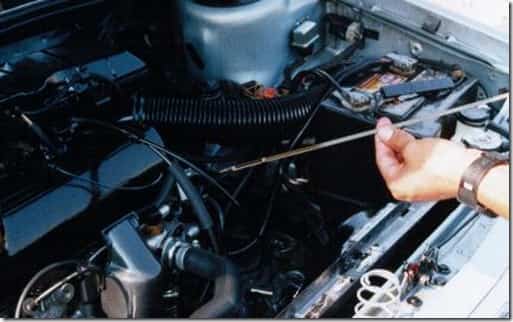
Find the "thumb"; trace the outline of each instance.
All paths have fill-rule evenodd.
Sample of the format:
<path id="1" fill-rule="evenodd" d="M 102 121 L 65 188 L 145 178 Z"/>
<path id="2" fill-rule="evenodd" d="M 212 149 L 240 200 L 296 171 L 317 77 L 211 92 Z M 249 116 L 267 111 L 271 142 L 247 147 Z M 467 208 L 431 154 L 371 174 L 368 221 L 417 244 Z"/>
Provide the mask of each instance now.
<path id="1" fill-rule="evenodd" d="M 379 140 L 396 152 L 402 152 L 407 145 L 416 139 L 413 136 L 405 131 L 398 129 L 394 128 L 392 122 L 387 118 L 381 118 L 377 124 L 377 136 Z"/>

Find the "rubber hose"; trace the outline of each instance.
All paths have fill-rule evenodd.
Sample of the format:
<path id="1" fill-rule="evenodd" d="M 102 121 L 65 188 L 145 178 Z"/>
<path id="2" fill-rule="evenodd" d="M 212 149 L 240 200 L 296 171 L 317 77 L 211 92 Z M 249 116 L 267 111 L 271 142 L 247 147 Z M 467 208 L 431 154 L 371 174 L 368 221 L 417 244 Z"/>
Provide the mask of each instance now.
<path id="1" fill-rule="evenodd" d="M 172 171 L 168 169 L 164 179 L 164 183 L 163 183 L 158 195 L 154 202 L 155 209 L 159 209 L 162 205 L 163 206 L 166 201 L 171 193 L 172 190 L 176 183 L 176 181 L 175 176 L 170 172 Z"/>
<path id="2" fill-rule="evenodd" d="M 165 204 L 170 195 L 172 190 L 176 183 L 176 179 L 168 169 L 163 180 L 164 181 L 157 196 L 154 201 L 150 204 L 136 211 L 139 215 L 147 220 L 156 220 L 157 222 L 161 220 L 162 216 L 159 212 L 160 208 Z"/>
<path id="3" fill-rule="evenodd" d="M 248 98 L 234 99 L 223 99 L 207 100 L 195 98 L 178 98 L 170 96 L 137 96 L 133 102 L 133 121 L 154 125 L 171 125 L 187 133 L 197 135 L 206 135 L 210 137 L 217 137 L 234 138 L 234 132 L 238 137 L 285 136 L 302 124 L 308 117 L 322 96 L 325 90 L 325 86 L 317 86 L 308 91 L 271 99 L 252 99 Z"/>
<path id="4" fill-rule="evenodd" d="M 184 193 L 189 199 L 197 218 L 201 228 L 207 231 L 214 250 L 217 254 L 220 251 L 219 246 L 214 229 L 213 221 L 198 190 L 196 188 L 192 183 L 182 167 L 178 163 L 174 162 L 168 168 L 170 172 L 174 177 L 182 189 Z"/>
<path id="5" fill-rule="evenodd" d="M 229 260 L 202 249 L 192 247 L 185 253 L 183 261 L 183 270 L 211 281 L 215 281 L 214 295 L 209 301 L 192 313 L 191 318 L 219 318 L 234 317 L 238 313 L 242 299 L 240 276 L 238 268 Z"/>

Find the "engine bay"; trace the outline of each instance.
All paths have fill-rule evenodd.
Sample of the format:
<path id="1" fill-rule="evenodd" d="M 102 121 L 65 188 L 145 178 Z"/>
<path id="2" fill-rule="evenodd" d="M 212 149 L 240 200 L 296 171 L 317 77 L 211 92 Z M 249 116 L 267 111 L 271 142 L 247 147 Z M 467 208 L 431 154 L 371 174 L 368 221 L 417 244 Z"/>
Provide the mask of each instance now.
<path id="1" fill-rule="evenodd" d="M 438 253 L 463 231 L 480 240 L 507 224 L 499 219 L 481 219 L 484 229 L 464 230 L 466 221 L 474 223 L 477 213 L 453 200 L 423 203 L 398 202 L 391 196 L 376 167 L 372 137 L 241 171 L 222 171 L 247 161 L 371 129 L 382 116 L 399 122 L 446 111 L 509 91 L 509 71 L 460 46 L 438 39 L 446 23 L 429 14 L 422 28 L 415 29 L 409 21 L 392 19 L 386 9 L 353 1 L 321 0 L 238 0 L 122 1 L 88 0 L 72 2 L 54 0 L 0 12 L 0 223 L 0 317 L 11 318 L 257 318 L 298 318 L 387 316 L 389 304 L 366 308 L 369 299 L 361 296 L 362 284 L 373 269 L 382 269 L 378 276 L 394 282 L 396 276 L 412 276 L 405 296 L 394 296 L 394 302 L 405 304 L 401 312 L 423 306 L 419 288 L 444 288 L 467 261 L 454 262 Z M 501 101 L 446 117 L 410 125 L 405 129 L 417 138 L 442 137 L 485 151 L 509 152 L 509 101 Z M 478 248 L 477 243 L 468 253 L 469 258 Z"/>

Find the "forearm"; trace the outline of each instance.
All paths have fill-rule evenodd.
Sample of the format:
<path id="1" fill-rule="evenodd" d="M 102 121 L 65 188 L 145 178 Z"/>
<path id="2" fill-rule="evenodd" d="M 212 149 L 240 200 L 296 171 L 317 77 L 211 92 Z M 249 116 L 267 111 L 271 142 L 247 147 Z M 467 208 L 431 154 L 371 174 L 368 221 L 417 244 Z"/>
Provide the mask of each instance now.
<path id="1" fill-rule="evenodd" d="M 509 165 L 500 165 L 490 170 L 481 182 L 478 188 L 477 197 L 480 204 L 497 214 L 505 218 L 509 218 Z"/>

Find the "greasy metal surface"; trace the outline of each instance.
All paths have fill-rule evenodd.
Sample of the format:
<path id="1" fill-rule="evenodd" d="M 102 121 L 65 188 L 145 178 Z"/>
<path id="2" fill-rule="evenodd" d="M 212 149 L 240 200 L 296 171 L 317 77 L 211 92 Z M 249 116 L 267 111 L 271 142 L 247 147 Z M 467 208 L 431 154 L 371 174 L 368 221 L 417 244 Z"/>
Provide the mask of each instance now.
<path id="1" fill-rule="evenodd" d="M 292 31 L 297 24 L 307 19 L 319 21 L 322 8 L 320 0 L 261 0 L 251 4 L 224 8 L 204 6 L 192 0 L 180 0 L 179 4 L 181 16 L 184 26 L 183 34 L 185 43 L 193 47 L 197 54 L 204 64 L 203 68 L 196 65 L 189 52 L 189 58 L 188 65 L 193 74 L 204 80 L 231 80 L 241 83 L 256 80 L 267 86 L 276 85 L 282 78 L 285 67 L 293 61 L 294 56 L 290 44 Z"/>

